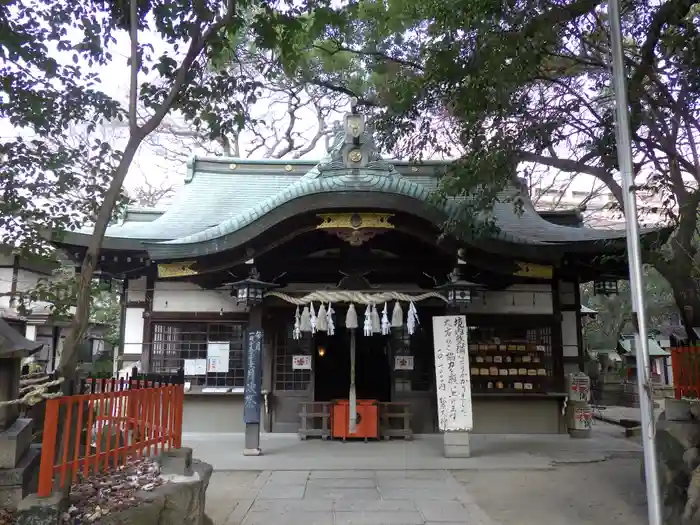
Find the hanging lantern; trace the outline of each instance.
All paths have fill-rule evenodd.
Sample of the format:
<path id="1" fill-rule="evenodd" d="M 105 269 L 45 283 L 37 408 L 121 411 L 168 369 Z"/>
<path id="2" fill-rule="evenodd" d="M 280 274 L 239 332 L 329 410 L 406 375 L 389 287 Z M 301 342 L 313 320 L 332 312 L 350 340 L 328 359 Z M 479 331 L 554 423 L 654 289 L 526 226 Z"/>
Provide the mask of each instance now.
<path id="1" fill-rule="evenodd" d="M 243 280 L 232 283 L 232 296 L 235 297 L 238 303 L 248 306 L 254 306 L 262 303 L 266 291 L 278 285 L 261 281 L 259 272 L 253 267 L 250 272 L 249 277 Z"/>
<path id="2" fill-rule="evenodd" d="M 459 269 L 455 268 L 449 276 L 449 282 L 435 288 L 445 293 L 449 305 L 455 307 L 461 307 L 470 304 L 479 286 L 476 284 L 462 279 Z"/>
<path id="3" fill-rule="evenodd" d="M 618 280 L 611 278 L 602 278 L 594 281 L 594 295 L 616 295 L 619 293 L 618 288 Z"/>

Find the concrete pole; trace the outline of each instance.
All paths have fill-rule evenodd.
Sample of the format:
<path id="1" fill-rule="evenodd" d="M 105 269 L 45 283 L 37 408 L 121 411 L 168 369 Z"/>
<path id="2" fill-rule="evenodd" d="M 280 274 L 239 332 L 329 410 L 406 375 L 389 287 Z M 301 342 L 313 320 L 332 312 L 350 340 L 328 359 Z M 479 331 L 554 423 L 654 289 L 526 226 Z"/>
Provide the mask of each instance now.
<path id="1" fill-rule="evenodd" d="M 653 406 L 646 312 L 643 289 L 641 253 L 634 177 L 626 77 L 624 61 L 619 0 L 609 0 L 609 14 L 612 52 L 613 80 L 616 103 L 618 161 L 622 180 L 627 240 L 627 248 L 635 333 L 637 372 L 641 416 L 646 488 L 648 507 L 649 525 L 662 525 L 662 512 L 655 442 L 655 420 Z"/>

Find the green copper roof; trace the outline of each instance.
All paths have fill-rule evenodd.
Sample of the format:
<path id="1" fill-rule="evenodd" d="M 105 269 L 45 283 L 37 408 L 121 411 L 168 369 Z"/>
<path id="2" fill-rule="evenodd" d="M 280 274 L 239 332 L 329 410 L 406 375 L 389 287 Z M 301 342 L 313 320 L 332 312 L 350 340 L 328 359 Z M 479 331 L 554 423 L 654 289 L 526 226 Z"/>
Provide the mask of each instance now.
<path id="1" fill-rule="evenodd" d="M 138 220 L 139 214 L 121 224 L 108 228 L 104 248 L 147 250 L 152 258 L 159 260 L 184 258 L 220 252 L 242 244 L 279 222 L 299 213 L 328 209 L 367 207 L 401 210 L 421 216 L 439 224 L 454 212 L 455 202 L 437 206 L 429 198 L 446 166 L 442 161 L 417 165 L 401 162 L 390 163 L 379 156 L 369 131 L 354 137 L 342 132 L 337 132 L 327 156 L 319 162 L 299 161 L 256 161 L 219 157 L 194 157 L 189 164 L 186 182 L 168 209 L 152 221 Z M 624 238 L 624 231 L 565 226 L 552 223 L 541 217 L 527 197 L 522 198 L 522 213 L 517 213 L 511 198 L 520 195 L 518 188 L 512 188 L 502 194 L 491 212 L 499 229 L 498 240 L 535 247 L 589 242 Z M 85 230 L 81 234 L 68 236 L 67 244 L 84 244 L 82 238 L 91 231 Z"/>

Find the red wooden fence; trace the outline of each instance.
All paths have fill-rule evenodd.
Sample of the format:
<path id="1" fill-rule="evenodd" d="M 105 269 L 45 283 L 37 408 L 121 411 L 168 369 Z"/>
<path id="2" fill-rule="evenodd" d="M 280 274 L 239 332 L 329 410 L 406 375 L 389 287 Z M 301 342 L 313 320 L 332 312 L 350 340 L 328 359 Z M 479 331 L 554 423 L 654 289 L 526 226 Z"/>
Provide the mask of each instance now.
<path id="1" fill-rule="evenodd" d="M 181 446 L 184 384 L 167 384 L 163 386 L 152 381 L 102 380 L 96 389 L 94 383 L 91 389 L 93 393 L 68 396 L 47 400 L 39 478 L 38 495 L 43 497 L 48 496 L 66 483 L 75 483 L 80 472 L 85 476 L 122 465 L 131 457 L 139 458 Z M 59 443 L 59 418 L 63 419 L 68 427 L 68 436 Z M 71 420 L 76 425 L 71 428 Z"/>
<path id="2" fill-rule="evenodd" d="M 700 398 L 700 347 L 696 346 L 688 346 L 686 347 L 677 347 L 671 349 L 671 355 L 675 393 L 675 397 L 679 399 L 683 397 Z"/>

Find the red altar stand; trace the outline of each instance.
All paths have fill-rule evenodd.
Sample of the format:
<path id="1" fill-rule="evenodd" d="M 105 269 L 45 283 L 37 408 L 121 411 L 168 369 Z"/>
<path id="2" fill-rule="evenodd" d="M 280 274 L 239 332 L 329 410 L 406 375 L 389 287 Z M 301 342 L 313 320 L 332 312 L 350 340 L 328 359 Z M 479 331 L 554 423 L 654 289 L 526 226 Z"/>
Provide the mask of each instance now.
<path id="1" fill-rule="evenodd" d="M 379 413 L 377 400 L 357 400 L 357 425 L 356 432 L 350 434 L 349 427 L 349 410 L 350 406 L 348 400 L 334 400 L 332 408 L 332 415 L 331 420 L 333 438 L 340 438 L 344 440 L 348 438 L 362 438 L 366 441 L 369 439 L 379 439 Z"/>

